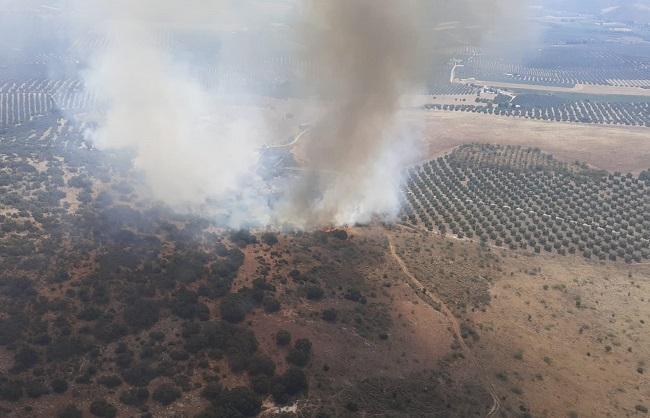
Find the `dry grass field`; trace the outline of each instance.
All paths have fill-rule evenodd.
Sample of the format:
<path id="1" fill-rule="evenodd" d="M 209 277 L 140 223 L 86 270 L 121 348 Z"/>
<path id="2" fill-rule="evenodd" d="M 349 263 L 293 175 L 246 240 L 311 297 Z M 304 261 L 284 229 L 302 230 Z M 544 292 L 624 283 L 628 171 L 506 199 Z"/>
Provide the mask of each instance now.
<path id="1" fill-rule="evenodd" d="M 403 110 L 400 121 L 422 133 L 425 160 L 438 156 L 461 144 L 471 143 L 504 144 L 538 147 L 552 154 L 559 159 L 570 162 L 578 160 L 606 170 L 637 173 L 648 168 L 650 164 L 650 130 L 642 127 L 593 126 L 588 125 L 516 119 L 506 117 L 458 112 L 429 112 L 417 110 Z"/>
<path id="2" fill-rule="evenodd" d="M 647 325 L 650 320 L 650 301 L 647 296 L 650 289 L 650 265 L 601 264 L 571 257 L 541 256 L 492 248 L 483 250 L 475 243 L 404 229 L 389 231 L 397 245 L 398 252 L 414 274 L 432 294 L 436 294 L 450 306 L 465 332 L 464 336 L 478 364 L 478 372 L 493 385 L 501 401 L 500 416 L 571 417 L 608 417 L 641 416 L 650 396 L 646 362 L 650 355 L 650 340 Z"/>

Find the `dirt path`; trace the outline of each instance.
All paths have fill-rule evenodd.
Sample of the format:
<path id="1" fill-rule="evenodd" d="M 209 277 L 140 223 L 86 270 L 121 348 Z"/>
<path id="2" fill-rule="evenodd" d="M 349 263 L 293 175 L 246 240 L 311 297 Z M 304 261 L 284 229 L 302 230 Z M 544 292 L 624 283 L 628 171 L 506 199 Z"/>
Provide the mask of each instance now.
<path id="1" fill-rule="evenodd" d="M 580 94 L 603 95 L 615 95 L 638 96 L 650 96 L 650 89 L 638 87 L 617 86 L 605 85 L 595 85 L 577 84 L 573 87 L 568 87 L 550 86 L 530 84 L 489 81 L 472 79 L 455 80 L 456 84 L 474 84 L 507 89 L 528 90 Z"/>
<path id="2" fill-rule="evenodd" d="M 408 279 L 410 285 L 424 302 L 430 305 L 435 309 L 440 311 L 448 320 L 451 326 L 454 336 L 458 342 L 465 356 L 479 372 L 484 385 L 486 386 L 492 398 L 493 402 L 492 406 L 485 417 L 491 417 L 496 415 L 500 408 L 500 401 L 492 384 L 485 374 L 480 364 L 476 359 L 462 337 L 460 323 L 445 303 L 435 294 L 425 290 L 426 288 L 409 270 L 407 266 L 401 257 L 397 253 L 391 237 L 388 233 L 387 235 L 390 251 L 392 256 L 397 262 L 401 269 Z"/>

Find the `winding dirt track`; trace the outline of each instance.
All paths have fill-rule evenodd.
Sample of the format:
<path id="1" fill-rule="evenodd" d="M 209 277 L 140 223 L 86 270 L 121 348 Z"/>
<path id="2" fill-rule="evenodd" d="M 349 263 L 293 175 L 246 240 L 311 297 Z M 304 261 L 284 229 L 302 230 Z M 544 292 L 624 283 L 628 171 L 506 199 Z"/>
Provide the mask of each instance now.
<path id="1" fill-rule="evenodd" d="M 483 369 L 467 345 L 462 337 L 460 323 L 448 307 L 438 296 L 433 293 L 428 291 L 424 292 L 425 287 L 409 270 L 402 258 L 398 255 L 392 240 L 391 236 L 387 234 L 388 243 L 392 257 L 396 260 L 403 272 L 409 280 L 409 284 L 423 301 L 431 306 L 435 309 L 439 308 L 450 324 L 455 338 L 458 342 L 465 356 L 479 372 L 484 385 L 486 386 L 494 402 L 485 417 L 492 417 L 496 415 L 500 408 L 500 402 L 493 385 L 485 375 Z"/>

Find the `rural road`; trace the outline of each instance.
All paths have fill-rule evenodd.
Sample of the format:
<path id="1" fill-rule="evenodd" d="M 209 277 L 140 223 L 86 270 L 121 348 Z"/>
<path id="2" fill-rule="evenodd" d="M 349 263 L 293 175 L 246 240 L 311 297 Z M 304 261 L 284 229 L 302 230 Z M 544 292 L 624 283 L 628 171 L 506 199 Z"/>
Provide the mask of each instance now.
<path id="1" fill-rule="evenodd" d="M 475 85 L 514 90 L 527 90 L 549 92 L 595 95 L 613 95 L 636 96 L 650 96 L 650 89 L 646 89 L 638 87 L 615 86 L 605 85 L 595 85 L 577 84 L 573 87 L 568 87 L 550 86 L 520 83 L 501 82 L 493 81 L 481 80 L 470 78 L 468 79 L 454 80 L 453 82 L 457 84 L 473 84 Z"/>
<path id="2" fill-rule="evenodd" d="M 426 287 L 411 273 L 403 260 L 397 253 L 391 236 L 387 234 L 389 248 L 392 256 L 396 261 L 405 275 L 409 280 L 409 284 L 421 299 L 426 303 L 435 309 L 439 307 L 440 312 L 447 318 L 451 326 L 454 336 L 458 342 L 465 356 L 473 365 L 478 370 L 484 385 L 486 386 L 494 402 L 485 417 L 494 417 L 500 408 L 500 401 L 492 384 L 486 377 L 482 367 L 476 359 L 462 337 L 460 323 L 445 303 L 436 295 L 428 291 L 425 292 Z"/>
<path id="3" fill-rule="evenodd" d="M 311 129 L 308 127 L 304 129 L 298 134 L 297 134 L 291 142 L 285 144 L 273 145 L 266 145 L 265 148 L 268 149 L 273 149 L 288 148 L 292 147 L 298 143 L 304 135 L 308 133 Z"/>

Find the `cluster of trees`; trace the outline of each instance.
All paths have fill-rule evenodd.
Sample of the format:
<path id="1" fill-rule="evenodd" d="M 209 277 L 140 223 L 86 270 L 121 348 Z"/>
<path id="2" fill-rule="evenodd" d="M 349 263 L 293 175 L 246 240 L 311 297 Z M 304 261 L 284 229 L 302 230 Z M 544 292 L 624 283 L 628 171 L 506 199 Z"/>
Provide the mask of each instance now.
<path id="1" fill-rule="evenodd" d="M 0 376 L 0 401 L 16 402 L 83 389 L 93 402 L 83 411 L 73 404 L 59 410 L 60 417 L 96 416 L 115 417 L 119 403 L 142 409 L 151 401 L 167 406 L 195 389 L 191 379 L 199 369 L 205 377 L 215 370 L 214 362 L 225 358 L 231 373 L 243 375 L 240 388 L 212 390 L 210 416 L 255 416 L 263 400 L 269 397 L 284 403 L 308 391 L 306 370 L 313 356 L 311 341 L 299 338 L 293 343 L 290 334 L 278 333 L 278 343 L 285 341 L 283 373 L 271 358 L 263 353 L 251 328 L 241 324 L 254 309 L 270 314 L 282 309 L 275 287 L 269 280 L 268 265 L 248 287 L 230 289 L 245 260 L 244 247 L 257 244 L 265 251 L 279 243 L 277 234 L 268 232 L 259 237 L 245 230 L 219 235 L 211 232 L 212 222 L 134 201 L 134 189 L 127 180 L 130 168 L 116 155 L 99 153 L 83 142 L 82 127 L 65 124 L 54 118 L 42 118 L 25 127 L 11 128 L 14 135 L 0 141 L 3 168 L 0 173 L 0 284 L 0 346 L 6 347 L 15 359 L 11 369 Z M 327 235 L 339 243 L 347 239 L 347 232 L 340 230 Z M 115 399 L 100 398 L 107 391 L 116 394 Z M 309 293 L 313 298 L 323 297 L 322 293 Z M 158 330 L 163 319 L 165 333 Z M 72 208 L 70 195 L 77 196 Z"/>
<path id="2" fill-rule="evenodd" d="M 580 171 L 577 164 L 570 171 L 566 166 L 559 169 L 551 162 L 540 165 L 539 151 L 516 147 L 502 148 L 469 144 L 450 154 L 410 170 L 405 193 L 405 207 L 403 220 L 415 224 L 423 224 L 426 228 L 444 233 L 450 232 L 459 237 L 475 238 L 485 242 L 490 241 L 497 245 L 563 254 L 583 253 L 584 257 L 635 262 L 650 258 L 650 216 L 647 184 L 629 174 L 596 175 L 588 170 Z M 486 153 L 485 157 L 476 158 L 477 153 Z"/>

